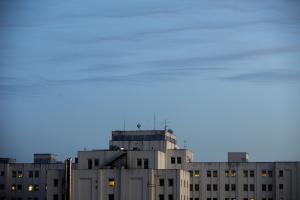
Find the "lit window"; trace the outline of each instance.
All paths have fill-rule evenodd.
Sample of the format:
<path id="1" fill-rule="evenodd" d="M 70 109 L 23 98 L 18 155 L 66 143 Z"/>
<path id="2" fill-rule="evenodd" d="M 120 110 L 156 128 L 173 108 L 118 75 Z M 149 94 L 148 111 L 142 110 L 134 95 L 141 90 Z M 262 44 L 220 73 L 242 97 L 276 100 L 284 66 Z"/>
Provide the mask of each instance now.
<path id="1" fill-rule="evenodd" d="M 195 170 L 194 175 L 194 176 L 199 177 L 200 175 L 200 174 L 199 170 Z"/>
<path id="2" fill-rule="evenodd" d="M 110 178 L 108 182 L 108 185 L 111 187 L 115 187 L 115 180 L 112 178 Z"/>
<path id="3" fill-rule="evenodd" d="M 23 174 L 22 171 L 18 171 L 17 176 L 19 178 L 23 178 Z"/>
<path id="4" fill-rule="evenodd" d="M 252 197 L 251 196 L 249 200 L 256 200 Z"/>
<path id="5" fill-rule="evenodd" d="M 228 177 L 229 175 L 229 170 L 225 170 L 225 176 Z"/>
<path id="6" fill-rule="evenodd" d="M 16 191 L 16 189 L 17 189 L 15 184 L 14 183 L 11 187 L 11 191 Z"/>
<path id="7" fill-rule="evenodd" d="M 31 184 L 29 185 L 28 186 L 28 191 L 31 192 L 32 192 L 34 188 L 32 184 Z"/>
<path id="8" fill-rule="evenodd" d="M 236 175 L 236 171 L 235 170 L 231 170 L 231 175 L 230 173 L 231 177 L 235 177 Z"/>

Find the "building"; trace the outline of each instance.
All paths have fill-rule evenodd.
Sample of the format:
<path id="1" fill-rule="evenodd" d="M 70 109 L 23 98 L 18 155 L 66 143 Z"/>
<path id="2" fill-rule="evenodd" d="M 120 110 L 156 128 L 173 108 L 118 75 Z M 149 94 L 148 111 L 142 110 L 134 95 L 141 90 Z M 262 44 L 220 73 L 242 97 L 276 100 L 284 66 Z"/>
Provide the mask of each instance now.
<path id="1" fill-rule="evenodd" d="M 79 151 L 74 163 L 69 159 L 65 164 L 57 162 L 50 154 L 35 154 L 34 164 L 20 164 L 11 159 L 2 159 L 0 165 L 1 176 L 0 181 L 0 199 L 39 199 L 58 200 L 62 199 L 83 200 L 213 200 L 300 200 L 300 162 L 250 162 L 248 154 L 244 152 L 228 152 L 228 162 L 195 162 L 193 152 L 188 149 L 180 149 L 176 142 L 176 135 L 170 130 L 137 130 L 135 131 L 113 131 L 109 149 L 103 150 Z M 36 171 L 40 174 L 34 179 L 31 174 Z"/>

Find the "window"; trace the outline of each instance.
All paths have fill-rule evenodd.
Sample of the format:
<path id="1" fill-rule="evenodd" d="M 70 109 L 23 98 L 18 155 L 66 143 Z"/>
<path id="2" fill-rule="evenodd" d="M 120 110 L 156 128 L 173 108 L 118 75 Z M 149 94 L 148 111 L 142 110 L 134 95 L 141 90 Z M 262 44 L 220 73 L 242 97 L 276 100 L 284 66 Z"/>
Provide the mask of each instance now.
<path id="1" fill-rule="evenodd" d="M 92 169 L 92 159 L 88 159 L 88 169 Z"/>
<path id="2" fill-rule="evenodd" d="M 284 174 L 283 170 L 279 170 L 279 177 L 283 177 L 283 172 Z"/>
<path id="3" fill-rule="evenodd" d="M 164 200 L 164 195 L 162 194 L 159 195 L 159 200 Z"/>
<path id="4" fill-rule="evenodd" d="M 218 175 L 217 171 L 215 169 L 213 172 L 213 177 L 217 177 Z"/>
<path id="5" fill-rule="evenodd" d="M 229 170 L 225 170 L 225 176 L 228 177 L 229 175 Z"/>
<path id="6" fill-rule="evenodd" d="M 18 171 L 17 176 L 19 178 L 23 178 L 23 174 L 22 171 Z"/>
<path id="7" fill-rule="evenodd" d="M 243 177 L 248 177 L 248 170 L 243 170 Z"/>
<path id="8" fill-rule="evenodd" d="M 207 173 L 207 177 L 211 177 L 211 171 L 208 170 Z"/>
<path id="9" fill-rule="evenodd" d="M 207 191 L 211 191 L 211 185 L 209 184 L 207 184 Z"/>
<path id="10" fill-rule="evenodd" d="M 213 198 L 213 200 L 217 200 L 217 198 Z"/>
<path id="11" fill-rule="evenodd" d="M 17 188 L 18 190 L 22 190 L 22 185 L 20 183 Z"/>
<path id="12" fill-rule="evenodd" d="M 39 190 L 39 186 L 40 185 L 36 184 L 34 186 L 34 191 L 38 191 Z"/>
<path id="13" fill-rule="evenodd" d="M 54 194 L 53 196 L 53 200 L 58 200 L 58 194 Z"/>
<path id="14" fill-rule="evenodd" d="M 4 184 L 0 184 L 0 190 L 4 190 Z"/>
<path id="15" fill-rule="evenodd" d="M 269 184 L 268 187 L 268 191 L 272 191 L 272 184 Z"/>
<path id="16" fill-rule="evenodd" d="M 213 191 L 217 191 L 218 189 L 218 185 L 217 184 L 213 184 Z"/>
<path id="17" fill-rule="evenodd" d="M 98 167 L 99 165 L 99 159 L 95 159 L 94 162 L 95 167 Z"/>
<path id="18" fill-rule="evenodd" d="M 194 176 L 199 177 L 200 175 L 200 171 L 199 170 L 195 170 L 194 172 Z"/>
<path id="19" fill-rule="evenodd" d="M 17 172 L 16 171 L 12 171 L 12 177 L 15 178 L 16 178 L 17 174 Z"/>
<path id="20" fill-rule="evenodd" d="M 54 179 L 53 181 L 53 185 L 54 187 L 58 187 L 58 179 Z"/>
<path id="21" fill-rule="evenodd" d="M 16 191 L 16 185 L 14 183 L 11 187 L 11 191 L 14 191 L 12 192 Z"/>
<path id="22" fill-rule="evenodd" d="M 113 187 L 115 187 L 115 179 L 113 178 L 109 178 L 108 181 L 108 186 Z"/>
<path id="23" fill-rule="evenodd" d="M 243 185 L 243 190 L 246 191 L 248 191 L 248 185 L 246 184 Z"/>
<path id="24" fill-rule="evenodd" d="M 254 191 L 255 189 L 254 184 L 250 184 L 250 191 Z"/>
<path id="25" fill-rule="evenodd" d="M 193 175 L 193 171 L 191 170 L 189 170 L 190 176 L 191 178 Z"/>
<path id="26" fill-rule="evenodd" d="M 137 158 L 137 167 L 141 168 L 142 166 L 142 159 L 141 158 Z"/>
<path id="27" fill-rule="evenodd" d="M 31 178 L 33 177 L 33 171 L 29 171 L 28 173 L 28 177 Z"/>
<path id="28" fill-rule="evenodd" d="M 108 200 L 114 200 L 114 194 L 109 194 L 108 196 Z"/>
<path id="29" fill-rule="evenodd" d="M 193 191 L 193 184 L 190 184 L 190 191 Z"/>
<path id="30" fill-rule="evenodd" d="M 38 200 L 39 199 L 35 197 L 34 200 Z"/>
<path id="31" fill-rule="evenodd" d="M 195 184 L 195 191 L 199 191 L 200 187 L 199 184 Z"/>
<path id="32" fill-rule="evenodd" d="M 231 189 L 232 191 L 236 191 L 236 185 L 235 184 L 231 184 Z"/>
<path id="33" fill-rule="evenodd" d="M 267 184 L 262 184 L 262 191 L 266 191 L 266 187 L 267 189 L 266 185 Z"/>
<path id="34" fill-rule="evenodd" d="M 225 191 L 229 191 L 229 184 L 225 184 Z"/>
<path id="35" fill-rule="evenodd" d="M 159 186 L 164 186 L 164 179 L 159 179 Z"/>
<path id="36" fill-rule="evenodd" d="M 144 169 L 148 169 L 149 167 L 149 160 L 148 159 L 144 159 Z"/>
<path id="37" fill-rule="evenodd" d="M 283 190 L 283 184 L 279 184 L 279 190 Z"/>
<path id="38" fill-rule="evenodd" d="M 199 200 L 199 198 L 195 198 L 195 200 Z"/>
<path id="39" fill-rule="evenodd" d="M 173 186 L 174 184 L 174 180 L 172 179 L 168 179 L 168 184 L 169 186 Z"/>
<path id="40" fill-rule="evenodd" d="M 35 178 L 38 178 L 39 176 L 39 171 L 35 171 Z"/>
<path id="41" fill-rule="evenodd" d="M 182 161 L 181 157 L 177 157 L 177 164 L 181 164 L 182 162 Z"/>
<path id="42" fill-rule="evenodd" d="M 4 176 L 5 174 L 5 172 L 3 171 L 1 171 L 0 176 Z"/>
<path id="43" fill-rule="evenodd" d="M 171 164 L 175 164 L 175 157 L 171 157 Z"/>
<path id="44" fill-rule="evenodd" d="M 235 177 L 236 175 L 236 170 L 231 170 L 231 174 L 230 172 L 231 177 Z"/>
<path id="45" fill-rule="evenodd" d="M 173 195 L 171 194 L 168 195 L 168 200 L 173 200 Z"/>
<path id="46" fill-rule="evenodd" d="M 28 187 L 28 192 L 33 192 L 34 188 L 35 187 L 31 184 L 29 184 Z"/>
<path id="47" fill-rule="evenodd" d="M 250 177 L 254 177 L 254 170 L 250 170 Z"/>
<path id="48" fill-rule="evenodd" d="M 262 170 L 261 175 L 263 177 L 272 177 L 272 171 L 270 170 Z"/>

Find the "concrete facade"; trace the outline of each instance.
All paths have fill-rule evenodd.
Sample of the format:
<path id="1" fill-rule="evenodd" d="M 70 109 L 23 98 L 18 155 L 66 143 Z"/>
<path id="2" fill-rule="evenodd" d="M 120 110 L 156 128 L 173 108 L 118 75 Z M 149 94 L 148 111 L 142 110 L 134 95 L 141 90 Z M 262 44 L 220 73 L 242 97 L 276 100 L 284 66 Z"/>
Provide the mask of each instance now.
<path id="1" fill-rule="evenodd" d="M 70 188 L 72 200 L 300 200 L 300 162 L 249 162 L 248 154 L 244 152 L 228 152 L 228 162 L 195 162 L 193 152 L 187 149 L 180 149 L 176 142 L 176 137 L 174 133 L 165 130 L 145 131 L 139 130 L 137 131 L 113 131 L 109 149 L 101 150 L 79 151 L 76 161 L 73 165 L 71 173 L 71 184 Z M 36 154 L 36 160 L 40 163 L 26 164 L 15 163 L 15 160 L 4 159 L 0 164 L 1 175 L 0 180 L 0 199 L 31 199 L 35 200 L 42 199 L 56 200 L 65 199 L 66 188 L 65 181 L 66 171 L 63 163 L 59 163 L 46 155 Z M 32 171 L 39 171 L 39 177 L 33 178 L 26 175 Z M 14 190 L 13 186 L 17 187 L 22 184 L 22 190 Z M 33 185 L 33 191 L 28 190 L 29 185 Z M 22 171 L 22 177 L 18 177 L 18 171 Z M 34 190 L 36 186 L 39 190 Z"/>

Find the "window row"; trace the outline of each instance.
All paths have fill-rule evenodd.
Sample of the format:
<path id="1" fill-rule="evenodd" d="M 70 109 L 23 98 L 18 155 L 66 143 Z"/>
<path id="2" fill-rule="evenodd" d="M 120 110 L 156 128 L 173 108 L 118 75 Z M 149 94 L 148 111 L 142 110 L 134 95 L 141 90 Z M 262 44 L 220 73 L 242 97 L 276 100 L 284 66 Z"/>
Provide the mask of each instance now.
<path id="1" fill-rule="evenodd" d="M 40 174 L 38 170 L 34 170 L 36 171 L 28 171 L 28 177 L 31 178 L 36 177 L 34 178 L 39 178 Z M 14 178 L 18 177 L 16 178 L 23 178 L 23 171 L 12 171 L 12 177 Z"/>
<path id="2" fill-rule="evenodd" d="M 159 179 L 159 186 L 165 186 L 165 179 Z M 174 184 L 174 179 L 168 179 L 168 186 L 173 186 Z"/>
<path id="3" fill-rule="evenodd" d="M 171 164 L 176 164 L 176 159 L 177 161 L 177 164 L 181 164 L 182 162 L 182 158 L 181 157 L 177 157 L 177 160 L 176 158 L 176 157 L 171 157 Z"/>
<path id="4" fill-rule="evenodd" d="M 243 170 L 243 177 L 255 177 L 255 171 L 253 170 Z M 237 173 L 236 170 L 225 170 L 224 172 L 226 177 L 236 177 Z M 209 177 L 218 177 L 218 171 L 216 170 L 207 170 L 206 172 L 206 176 Z M 261 176 L 264 177 L 272 177 L 273 175 L 273 174 L 272 170 L 262 170 L 261 172 Z M 196 176 L 196 177 L 200 176 L 200 171 L 198 170 L 190 170 L 190 176 Z M 281 177 L 283 177 L 283 170 L 279 170 L 278 176 Z M 174 161 L 175 163 L 175 159 L 174 157 Z"/>
<path id="5" fill-rule="evenodd" d="M 142 158 L 144 159 L 140 158 L 137 158 L 137 168 L 141 168 L 148 169 L 149 167 L 149 159 L 147 158 Z"/>
<path id="6" fill-rule="evenodd" d="M 27 190 L 28 192 L 39 191 L 39 185 L 37 184 L 29 184 L 27 188 Z M 11 186 L 11 190 L 12 192 L 21 191 L 23 190 L 23 185 L 19 184 L 18 185 L 14 184 Z"/>

